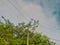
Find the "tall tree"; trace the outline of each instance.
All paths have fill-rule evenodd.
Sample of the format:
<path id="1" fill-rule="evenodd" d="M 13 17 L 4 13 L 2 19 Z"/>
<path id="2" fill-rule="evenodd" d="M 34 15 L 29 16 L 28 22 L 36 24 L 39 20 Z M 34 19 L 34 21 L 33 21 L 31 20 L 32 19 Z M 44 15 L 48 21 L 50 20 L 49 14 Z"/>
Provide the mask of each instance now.
<path id="1" fill-rule="evenodd" d="M 2 21 L 0 21 L 0 45 L 55 45 L 55 43 L 51 41 L 50 40 L 47 36 L 41 34 L 41 33 L 37 33 L 37 32 L 35 32 L 36 27 L 38 27 L 39 21 L 36 21 L 32 19 L 28 24 L 25 24 L 24 22 L 23 23 L 20 23 L 18 25 L 15 26 L 14 24 L 9 21 L 9 20 L 5 19 L 4 17 L 2 17 L 4 21 L 3 22 Z M 4 22 L 5 21 L 5 22 Z"/>

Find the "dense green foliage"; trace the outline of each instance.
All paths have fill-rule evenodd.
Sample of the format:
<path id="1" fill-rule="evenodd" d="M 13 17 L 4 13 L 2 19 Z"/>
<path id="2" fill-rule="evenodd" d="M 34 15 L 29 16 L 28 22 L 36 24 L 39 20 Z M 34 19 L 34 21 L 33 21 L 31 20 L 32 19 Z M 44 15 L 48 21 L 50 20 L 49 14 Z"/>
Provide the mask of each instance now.
<path id="1" fill-rule="evenodd" d="M 35 21 L 31 20 L 28 24 L 22 23 L 20 23 L 17 25 L 16 26 L 8 20 L 7 20 L 3 17 L 2 17 L 4 20 L 4 22 L 0 21 L 0 45 L 26 45 L 27 41 L 26 42 L 27 38 L 27 31 L 29 31 L 29 44 L 32 45 L 55 45 L 55 43 L 51 41 L 50 41 L 48 37 L 43 35 L 40 33 L 34 32 L 35 28 L 38 27 L 38 22 L 40 21 L 37 21 L 33 20 Z"/>

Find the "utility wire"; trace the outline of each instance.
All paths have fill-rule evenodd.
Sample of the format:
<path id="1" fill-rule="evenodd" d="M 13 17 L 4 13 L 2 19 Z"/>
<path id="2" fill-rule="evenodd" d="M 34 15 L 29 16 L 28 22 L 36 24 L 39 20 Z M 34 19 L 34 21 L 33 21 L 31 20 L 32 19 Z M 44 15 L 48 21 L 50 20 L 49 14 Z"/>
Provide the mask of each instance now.
<path id="1" fill-rule="evenodd" d="M 22 18 L 23 17 L 28 21 L 29 21 L 25 15 L 13 4 L 10 0 L 7 0 L 18 12 L 22 14 Z M 22 9 L 21 6 L 20 9 Z"/>
<path id="2" fill-rule="evenodd" d="M 55 39 L 51 38 L 49 39 L 51 39 L 55 41 L 56 41 L 60 42 L 60 40 Z"/>

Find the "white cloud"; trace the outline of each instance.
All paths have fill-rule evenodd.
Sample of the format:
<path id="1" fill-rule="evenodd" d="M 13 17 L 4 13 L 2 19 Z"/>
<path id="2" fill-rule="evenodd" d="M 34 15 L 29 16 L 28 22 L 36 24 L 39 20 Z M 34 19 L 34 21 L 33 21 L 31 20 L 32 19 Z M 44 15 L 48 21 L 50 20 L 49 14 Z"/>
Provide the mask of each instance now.
<path id="1" fill-rule="evenodd" d="M 11 21 L 14 22 L 15 24 L 19 22 L 25 21 L 25 22 L 28 22 L 28 20 L 30 20 L 30 18 L 34 18 L 35 20 L 39 20 L 40 21 L 39 27 L 38 27 L 38 30 L 37 30 L 38 32 L 43 32 L 43 34 L 47 35 L 48 36 L 52 38 L 59 39 L 60 37 L 59 37 L 59 31 L 58 30 L 60 29 L 58 28 L 57 22 L 56 22 L 56 17 L 55 16 L 52 16 L 52 14 L 49 13 L 49 15 L 47 15 L 43 12 L 43 10 L 41 6 L 38 6 L 38 5 L 32 2 L 32 3 L 28 3 L 21 0 L 19 0 L 17 1 L 17 0 L 10 0 L 18 8 L 18 10 L 21 10 L 18 13 L 17 10 L 14 8 L 15 7 L 10 4 L 9 2 L 7 2 L 7 0 L 6 1 L 2 1 L 0 0 L 1 2 L 5 2 L 3 6 L 3 3 L 0 3 L 0 6 L 1 6 L 0 9 L 1 11 L 0 11 L 0 16 L 2 16 L 2 15 L 11 20 Z M 26 20 L 27 18 L 28 20 Z M 24 14 L 24 17 L 23 17 Z M 48 11 L 47 12 L 48 13 Z M 24 17 L 26 17 L 24 18 Z M 51 15 L 51 16 L 50 15 Z"/>

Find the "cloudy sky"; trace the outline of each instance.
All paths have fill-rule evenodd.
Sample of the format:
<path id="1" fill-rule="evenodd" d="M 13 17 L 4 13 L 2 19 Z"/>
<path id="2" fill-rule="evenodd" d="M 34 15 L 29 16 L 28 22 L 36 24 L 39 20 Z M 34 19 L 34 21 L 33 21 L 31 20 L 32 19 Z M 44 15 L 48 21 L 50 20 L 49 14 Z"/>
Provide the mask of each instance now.
<path id="1" fill-rule="evenodd" d="M 0 0 L 0 19 L 1 21 L 1 16 L 3 16 L 7 19 L 8 19 L 16 25 L 18 23 L 23 22 L 27 22 L 25 23 L 30 22 L 28 21 L 32 18 L 36 20 L 39 20 L 40 23 L 38 29 L 35 31 L 40 32 L 41 32 L 49 37 L 55 42 L 58 43 L 55 45 L 60 45 L 60 40 L 59 42 L 60 38 L 60 35 L 59 37 L 60 31 L 60 0 Z"/>

